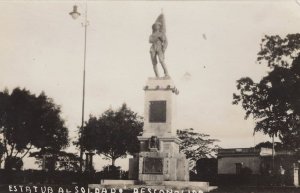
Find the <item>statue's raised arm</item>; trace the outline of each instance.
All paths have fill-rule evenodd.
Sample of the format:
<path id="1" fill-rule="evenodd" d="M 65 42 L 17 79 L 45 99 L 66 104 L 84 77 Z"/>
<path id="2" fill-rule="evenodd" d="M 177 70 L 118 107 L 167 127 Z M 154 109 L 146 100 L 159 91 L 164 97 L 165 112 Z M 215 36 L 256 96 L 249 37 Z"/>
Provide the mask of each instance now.
<path id="1" fill-rule="evenodd" d="M 165 77 L 169 77 L 168 71 L 165 63 L 164 54 L 167 47 L 168 43 L 166 35 L 166 30 L 165 19 L 163 14 L 160 14 L 158 18 L 157 18 L 155 22 L 152 26 L 152 33 L 149 38 L 149 41 L 152 45 L 150 49 L 150 53 L 153 66 L 156 77 L 159 77 L 159 75 L 157 67 L 157 57 L 164 71 Z"/>

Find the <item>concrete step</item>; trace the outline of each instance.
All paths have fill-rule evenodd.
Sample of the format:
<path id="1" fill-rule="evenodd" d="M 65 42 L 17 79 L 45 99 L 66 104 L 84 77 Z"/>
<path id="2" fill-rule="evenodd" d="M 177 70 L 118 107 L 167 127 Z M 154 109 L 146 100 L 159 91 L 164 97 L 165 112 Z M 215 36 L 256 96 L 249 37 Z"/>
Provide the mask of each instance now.
<path id="1" fill-rule="evenodd" d="M 101 189 L 102 188 L 113 189 L 111 188 L 118 189 L 129 190 L 133 190 L 133 193 L 186 193 L 184 192 L 190 193 L 209 192 L 211 188 L 210 187 L 208 182 L 198 182 L 192 181 L 194 182 L 186 181 L 144 181 L 142 182 L 134 180 L 103 180 L 102 179 L 101 184 L 89 184 L 89 188 L 93 189 L 97 188 Z M 158 190 L 155 192 L 151 191 L 153 192 L 146 191 L 149 189 L 148 188 L 152 190 Z M 139 191 L 142 189 L 147 189 L 145 190 Z M 172 192 L 171 192 L 167 190 L 172 190 Z"/>

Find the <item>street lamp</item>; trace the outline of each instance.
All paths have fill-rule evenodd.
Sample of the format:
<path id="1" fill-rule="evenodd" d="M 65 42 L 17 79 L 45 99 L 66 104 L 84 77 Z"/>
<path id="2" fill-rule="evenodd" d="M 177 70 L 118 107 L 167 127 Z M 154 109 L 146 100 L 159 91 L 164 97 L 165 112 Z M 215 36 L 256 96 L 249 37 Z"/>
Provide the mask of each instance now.
<path id="1" fill-rule="evenodd" d="M 81 14 L 77 11 L 77 5 L 74 5 L 73 8 L 72 12 L 69 13 L 69 16 L 70 14 L 73 19 L 77 19 Z"/>
<path id="2" fill-rule="evenodd" d="M 84 28 L 84 49 L 83 68 L 83 81 L 82 100 L 82 109 L 81 126 L 81 130 L 83 129 L 84 125 L 84 119 L 85 101 L 85 80 L 86 72 L 85 74 L 86 64 L 86 52 L 87 34 L 87 28 L 88 24 L 87 15 L 87 1 L 85 1 L 85 9 L 84 20 L 82 24 L 82 25 Z M 73 8 L 72 12 L 69 13 L 69 14 L 73 19 L 77 19 L 81 14 L 79 13 L 77 9 L 77 5 L 74 5 Z M 83 149 L 80 143 L 80 172 L 82 172 L 83 162 Z"/>

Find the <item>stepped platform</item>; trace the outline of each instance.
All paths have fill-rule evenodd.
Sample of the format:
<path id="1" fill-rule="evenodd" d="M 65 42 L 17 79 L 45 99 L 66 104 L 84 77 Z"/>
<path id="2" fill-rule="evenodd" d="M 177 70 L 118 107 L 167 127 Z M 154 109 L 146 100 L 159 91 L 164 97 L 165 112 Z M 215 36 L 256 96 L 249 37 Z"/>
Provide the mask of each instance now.
<path id="1" fill-rule="evenodd" d="M 127 180 L 101 180 L 101 184 L 89 184 L 89 189 L 97 189 L 95 188 L 102 189 L 104 188 L 109 189 L 119 189 L 131 191 L 134 193 L 196 193 L 209 192 L 211 189 L 210 185 L 209 187 L 209 182 L 186 181 L 147 181 Z M 153 191 L 148 191 L 148 189 L 150 189 Z M 118 193 L 122 193 L 120 192 L 115 192 Z"/>

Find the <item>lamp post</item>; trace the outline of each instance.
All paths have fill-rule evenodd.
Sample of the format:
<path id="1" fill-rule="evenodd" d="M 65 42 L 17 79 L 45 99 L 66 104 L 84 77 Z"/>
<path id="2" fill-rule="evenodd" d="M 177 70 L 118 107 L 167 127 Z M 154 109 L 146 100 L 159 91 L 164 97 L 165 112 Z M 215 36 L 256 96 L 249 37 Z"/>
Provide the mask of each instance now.
<path id="1" fill-rule="evenodd" d="M 83 79 L 82 98 L 82 109 L 81 126 L 81 130 L 83 129 L 84 125 L 84 119 L 85 101 L 85 87 L 86 69 L 86 58 L 87 52 L 86 54 L 87 34 L 88 21 L 87 18 L 87 1 L 85 1 L 85 9 L 84 20 L 82 24 L 82 25 L 84 28 L 84 49 L 83 68 Z M 76 4 L 75 6 L 74 4 L 72 12 L 69 13 L 69 14 L 74 20 L 78 18 L 81 14 L 78 12 Z M 82 172 L 83 164 L 83 149 L 80 143 L 80 172 Z"/>

